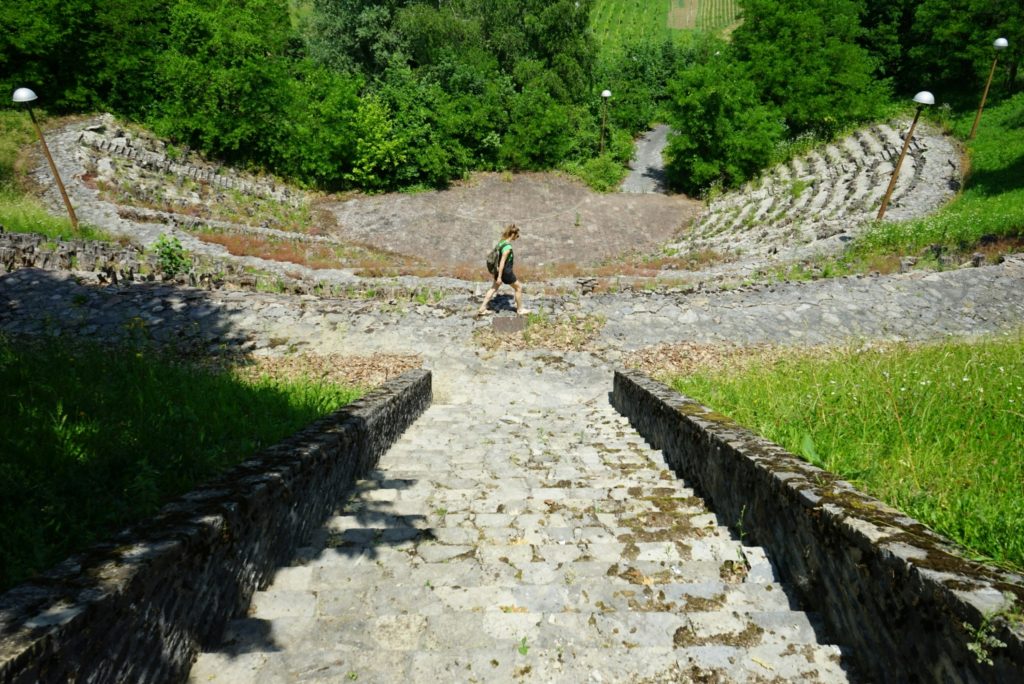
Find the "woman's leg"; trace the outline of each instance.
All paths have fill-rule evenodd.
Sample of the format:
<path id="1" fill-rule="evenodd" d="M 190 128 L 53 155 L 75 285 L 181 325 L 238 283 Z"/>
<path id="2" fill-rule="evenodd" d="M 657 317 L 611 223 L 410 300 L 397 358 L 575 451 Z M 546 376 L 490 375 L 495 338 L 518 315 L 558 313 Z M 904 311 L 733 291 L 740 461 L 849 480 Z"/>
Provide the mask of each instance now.
<path id="1" fill-rule="evenodd" d="M 514 289 L 514 296 L 517 314 L 524 314 L 529 313 L 529 310 L 523 308 L 522 299 L 522 289 L 521 282 L 517 280 L 512 285 Z"/>
<path id="2" fill-rule="evenodd" d="M 497 292 L 500 286 L 500 283 L 492 283 L 483 300 L 478 311 L 479 314 L 484 314 L 487 310 L 487 305 Z"/>

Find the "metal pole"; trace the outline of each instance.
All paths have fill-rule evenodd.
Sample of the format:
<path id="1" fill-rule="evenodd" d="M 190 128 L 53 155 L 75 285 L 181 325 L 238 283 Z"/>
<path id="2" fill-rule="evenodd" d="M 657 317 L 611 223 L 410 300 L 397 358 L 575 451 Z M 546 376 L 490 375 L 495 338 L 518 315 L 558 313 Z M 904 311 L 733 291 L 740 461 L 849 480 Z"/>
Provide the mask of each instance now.
<path id="1" fill-rule="evenodd" d="M 973 123 L 971 131 L 968 137 L 969 140 L 973 139 L 979 124 L 983 108 L 984 107 L 997 64 L 998 56 L 993 61 L 991 69 L 975 119 Z"/>
<path id="2" fill-rule="evenodd" d="M 881 220 L 884 216 L 887 207 L 893 191 L 895 187 L 901 166 L 908 150 L 911 139 L 918 121 L 918 119 L 923 108 L 918 107 L 910 129 L 907 135 L 900 155 L 893 171 L 891 179 L 881 204 L 876 220 Z"/>
<path id="3" fill-rule="evenodd" d="M 53 174 L 67 210 L 73 229 L 78 231 L 78 220 L 65 189 L 60 176 L 58 170 L 46 144 L 41 128 L 38 124 L 31 107 L 29 105 L 28 110 L 31 119 L 41 143 L 43 151 Z"/>
<path id="4" fill-rule="evenodd" d="M 600 154 L 603 155 L 604 151 L 604 142 L 606 122 L 607 104 L 607 98 L 603 98 L 602 105 L 602 122 L 600 140 Z"/>

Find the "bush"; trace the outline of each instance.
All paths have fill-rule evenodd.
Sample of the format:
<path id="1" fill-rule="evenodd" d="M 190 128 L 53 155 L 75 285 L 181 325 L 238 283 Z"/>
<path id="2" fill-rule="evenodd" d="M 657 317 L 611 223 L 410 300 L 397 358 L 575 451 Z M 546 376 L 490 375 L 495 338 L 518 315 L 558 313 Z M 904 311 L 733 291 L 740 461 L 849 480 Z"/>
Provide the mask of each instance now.
<path id="1" fill-rule="evenodd" d="M 589 187 L 600 192 L 612 192 L 618 188 L 626 174 L 626 170 L 608 154 L 582 162 L 573 162 L 565 165 L 565 170 L 583 180 Z"/>
<path id="2" fill-rule="evenodd" d="M 177 275 L 188 270 L 190 266 L 190 261 L 186 252 L 177 237 L 166 234 L 161 234 L 151 248 L 157 257 L 160 270 L 165 278 L 172 279 Z"/>

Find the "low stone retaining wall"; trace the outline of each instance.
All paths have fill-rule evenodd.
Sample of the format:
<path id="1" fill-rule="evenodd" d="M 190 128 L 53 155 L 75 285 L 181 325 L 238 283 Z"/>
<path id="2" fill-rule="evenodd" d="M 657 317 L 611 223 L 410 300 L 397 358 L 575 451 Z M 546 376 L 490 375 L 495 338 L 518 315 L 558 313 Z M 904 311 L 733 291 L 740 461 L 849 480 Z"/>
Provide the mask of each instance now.
<path id="1" fill-rule="evenodd" d="M 427 370 L 411 371 L 235 468 L 222 477 L 166 506 L 157 516 L 80 555 L 71 558 L 44 575 L 0 596 L 0 683 L 31 684 L 38 682 L 163 682 L 184 680 L 199 648 L 218 640 L 227 621 L 245 611 L 254 591 L 267 585 L 276 569 L 287 562 L 296 547 L 331 514 L 352 482 L 374 468 L 379 458 L 432 401 L 431 376 Z"/>
<path id="2" fill-rule="evenodd" d="M 806 607 L 822 613 L 836 643 L 851 649 L 854 660 L 868 682 L 1024 682 L 1024 628 L 995 615 L 1009 606 L 1012 597 L 1018 610 L 1024 603 L 1024 577 L 963 559 L 952 543 L 917 522 L 716 413 L 637 372 L 615 372 L 612 404 L 654 447 L 662 450 L 669 465 L 701 493 L 721 520 L 765 548 L 784 581 L 795 586 Z M 981 649 L 993 664 L 981 663 L 972 648 Z M 986 639 L 994 637 L 1006 645 L 996 648 Z"/>

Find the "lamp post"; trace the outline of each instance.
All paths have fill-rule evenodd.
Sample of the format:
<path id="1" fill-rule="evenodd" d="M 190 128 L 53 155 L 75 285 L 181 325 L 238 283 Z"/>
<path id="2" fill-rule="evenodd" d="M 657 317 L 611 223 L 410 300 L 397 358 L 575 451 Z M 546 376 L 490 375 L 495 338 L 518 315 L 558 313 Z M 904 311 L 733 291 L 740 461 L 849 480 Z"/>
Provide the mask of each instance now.
<path id="1" fill-rule="evenodd" d="M 887 207 L 893 191 L 895 187 L 901 166 L 908 150 L 910 142 L 919 119 L 922 110 L 925 105 L 934 105 L 935 101 L 934 96 L 929 91 L 921 91 L 914 96 L 913 100 L 918 106 L 911 126 L 906 137 L 899 157 L 893 170 L 890 182 L 884 196 L 879 210 L 876 219 L 881 220 L 884 216 Z"/>
<path id="2" fill-rule="evenodd" d="M 993 60 L 990 72 L 984 89 L 982 98 L 968 139 L 973 139 L 977 130 L 990 87 L 996 68 L 998 56 L 998 52 L 1008 48 L 1008 42 L 1006 38 L 999 37 L 994 41 L 993 46 L 996 51 L 996 55 Z"/>
<path id="3" fill-rule="evenodd" d="M 607 102 L 611 95 L 611 90 L 606 89 L 601 92 L 602 102 L 602 120 L 600 140 L 600 154 L 603 155 L 604 151 L 604 143 L 607 113 Z"/>
<path id="4" fill-rule="evenodd" d="M 30 118 L 40 140 L 44 154 L 48 162 L 68 213 L 73 229 L 78 231 L 78 220 L 52 157 L 47 146 L 41 129 L 37 122 L 30 103 L 38 99 L 36 94 L 29 88 L 17 88 L 13 94 L 13 102 L 26 105 Z"/>

